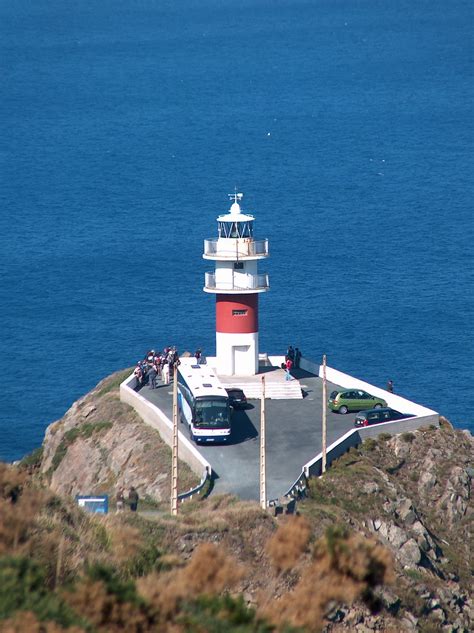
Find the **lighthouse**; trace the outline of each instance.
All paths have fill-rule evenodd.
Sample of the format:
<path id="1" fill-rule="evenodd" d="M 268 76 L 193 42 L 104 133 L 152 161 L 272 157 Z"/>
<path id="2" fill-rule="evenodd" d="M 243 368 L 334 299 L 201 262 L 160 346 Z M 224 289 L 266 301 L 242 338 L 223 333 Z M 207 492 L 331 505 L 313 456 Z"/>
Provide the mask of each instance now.
<path id="1" fill-rule="evenodd" d="M 258 299 L 260 294 L 269 290 L 268 274 L 258 272 L 258 260 L 268 258 L 268 239 L 258 240 L 254 239 L 254 216 L 242 212 L 240 204 L 244 194 L 236 193 L 230 195 L 232 202 L 229 212 L 217 218 L 218 228 L 218 238 L 204 240 L 203 259 L 215 261 L 215 271 L 205 273 L 205 282 L 204 291 L 216 295 L 216 369 L 218 374 L 223 375 L 250 376 L 258 373 L 259 363 L 259 346 Z"/>

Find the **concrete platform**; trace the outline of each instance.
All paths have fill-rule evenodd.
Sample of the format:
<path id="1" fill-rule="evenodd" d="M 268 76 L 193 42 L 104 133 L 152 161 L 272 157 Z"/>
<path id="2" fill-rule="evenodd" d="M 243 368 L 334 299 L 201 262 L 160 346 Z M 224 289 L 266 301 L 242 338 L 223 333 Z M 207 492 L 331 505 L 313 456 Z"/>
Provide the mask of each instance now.
<path id="1" fill-rule="evenodd" d="M 296 369 L 299 388 L 303 390 L 305 396 L 298 399 L 266 399 L 267 477 L 267 500 L 276 499 L 284 495 L 301 473 L 302 465 L 314 457 L 321 449 L 322 381 L 318 376 Z M 259 500 L 259 448 L 260 402 L 254 401 L 246 410 L 234 412 L 230 444 L 223 445 L 199 445 L 198 450 L 212 465 L 215 478 L 214 493 L 233 493 L 244 499 Z M 145 386 L 139 393 L 157 406 L 171 419 L 172 415 L 172 386 L 168 385 L 152 390 Z M 333 442 L 353 427 L 355 414 L 342 415 L 328 411 L 328 443 Z M 339 386 L 328 382 L 328 393 Z M 186 432 L 182 425 L 181 431 Z"/>

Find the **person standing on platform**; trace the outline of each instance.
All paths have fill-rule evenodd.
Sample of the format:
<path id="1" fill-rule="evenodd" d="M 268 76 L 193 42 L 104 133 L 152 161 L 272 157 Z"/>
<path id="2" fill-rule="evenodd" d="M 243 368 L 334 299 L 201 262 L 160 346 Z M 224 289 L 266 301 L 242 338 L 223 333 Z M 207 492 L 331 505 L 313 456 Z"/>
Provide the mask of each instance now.
<path id="1" fill-rule="evenodd" d="M 162 373 L 162 378 L 163 384 L 168 385 L 170 382 L 170 366 L 167 360 L 163 360 Z"/>
<path id="2" fill-rule="evenodd" d="M 196 360 L 196 364 L 200 364 L 201 358 L 201 350 L 199 349 L 197 349 L 194 355 Z"/>
<path id="3" fill-rule="evenodd" d="M 139 497 L 138 493 L 134 487 L 132 486 L 129 491 L 128 496 L 129 505 L 132 512 L 136 512 L 137 510 L 138 505 Z"/>
<path id="4" fill-rule="evenodd" d="M 294 353 L 294 368 L 296 369 L 300 367 L 301 352 L 300 351 L 298 348 L 295 348 Z"/>
<path id="5" fill-rule="evenodd" d="M 155 389 L 157 385 L 156 384 L 157 371 L 156 370 L 155 365 L 152 365 L 148 371 L 149 387 L 151 389 Z"/>
<path id="6" fill-rule="evenodd" d="M 291 370 L 293 366 L 293 362 L 289 357 L 286 362 L 286 373 L 285 380 L 288 381 L 292 379 L 291 372 Z"/>
<path id="7" fill-rule="evenodd" d="M 138 363 L 134 371 L 134 373 L 136 380 L 136 389 L 139 390 L 143 383 L 143 375 L 141 367 L 139 363 Z"/>
<path id="8" fill-rule="evenodd" d="M 394 384 L 392 380 L 388 380 L 387 385 L 387 391 L 391 393 L 394 393 Z"/>

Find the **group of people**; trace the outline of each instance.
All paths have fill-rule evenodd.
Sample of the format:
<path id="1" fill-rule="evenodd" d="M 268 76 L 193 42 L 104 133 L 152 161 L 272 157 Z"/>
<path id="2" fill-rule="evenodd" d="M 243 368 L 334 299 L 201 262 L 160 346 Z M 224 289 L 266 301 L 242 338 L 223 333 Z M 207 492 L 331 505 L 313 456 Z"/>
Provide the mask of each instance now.
<path id="1" fill-rule="evenodd" d="M 301 354 L 300 350 L 297 348 L 293 348 L 293 346 L 289 344 L 285 357 L 285 361 L 291 361 L 292 365 L 292 368 L 299 368 L 300 364 Z"/>
<path id="2" fill-rule="evenodd" d="M 116 498 L 116 512 L 123 512 L 125 508 L 126 501 L 127 501 L 131 512 L 137 512 L 139 497 L 137 490 L 132 486 L 129 490 L 127 496 L 124 488 L 120 488 L 117 493 Z"/>
<path id="3" fill-rule="evenodd" d="M 175 364 L 179 359 L 178 349 L 174 346 L 172 347 L 165 347 L 162 352 L 157 352 L 153 349 L 147 352 L 143 360 L 140 360 L 135 367 L 134 374 L 136 378 L 136 389 L 139 390 L 144 384 L 148 383 L 150 389 L 155 389 L 157 386 L 157 380 L 161 379 L 164 385 L 170 384 L 170 375 Z"/>
<path id="4" fill-rule="evenodd" d="M 298 348 L 294 348 L 290 344 L 285 355 L 285 361 L 281 366 L 286 372 L 285 378 L 287 381 L 292 379 L 291 373 L 292 369 L 299 368 L 300 365 L 301 353 Z"/>

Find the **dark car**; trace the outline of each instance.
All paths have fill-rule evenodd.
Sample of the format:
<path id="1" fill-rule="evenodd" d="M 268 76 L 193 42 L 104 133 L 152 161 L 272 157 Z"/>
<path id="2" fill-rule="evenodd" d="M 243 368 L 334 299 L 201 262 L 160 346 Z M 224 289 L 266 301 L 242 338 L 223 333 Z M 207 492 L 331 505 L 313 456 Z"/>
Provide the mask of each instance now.
<path id="1" fill-rule="evenodd" d="M 234 408 L 234 409 L 245 408 L 247 404 L 247 399 L 242 389 L 238 388 L 230 388 L 226 390 L 229 398 L 229 402 L 230 406 Z"/>
<path id="2" fill-rule="evenodd" d="M 415 417 L 411 414 L 404 414 L 390 408 L 378 408 L 359 412 L 355 418 L 355 426 L 357 427 L 366 426 L 413 417 Z"/>

